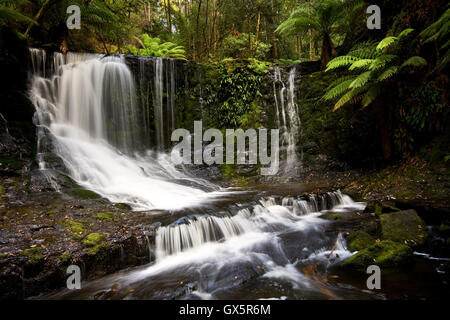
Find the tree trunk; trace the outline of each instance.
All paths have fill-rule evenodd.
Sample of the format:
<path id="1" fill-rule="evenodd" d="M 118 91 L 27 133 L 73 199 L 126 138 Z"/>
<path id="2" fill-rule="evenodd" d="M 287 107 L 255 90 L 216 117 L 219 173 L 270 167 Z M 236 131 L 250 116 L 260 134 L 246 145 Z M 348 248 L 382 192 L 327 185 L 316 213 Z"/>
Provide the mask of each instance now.
<path id="1" fill-rule="evenodd" d="M 378 110 L 378 114 L 380 127 L 381 145 L 381 149 L 383 157 L 386 161 L 390 160 L 392 155 L 392 148 L 390 134 L 392 121 L 391 112 L 390 113 L 391 107 L 386 106 L 382 98 L 382 94 L 374 101 L 374 105 Z"/>
<path id="2" fill-rule="evenodd" d="M 321 70 L 325 70 L 328 63 L 330 61 L 333 54 L 333 46 L 331 40 L 331 39 L 328 33 L 325 33 L 323 36 L 322 46 L 321 55 Z"/>

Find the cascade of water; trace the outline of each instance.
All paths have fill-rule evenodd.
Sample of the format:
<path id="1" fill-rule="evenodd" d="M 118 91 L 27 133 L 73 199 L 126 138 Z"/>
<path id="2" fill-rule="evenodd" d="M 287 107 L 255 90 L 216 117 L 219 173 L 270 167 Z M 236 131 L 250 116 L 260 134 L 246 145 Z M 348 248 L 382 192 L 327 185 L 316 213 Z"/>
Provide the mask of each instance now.
<path id="1" fill-rule="evenodd" d="M 302 154 L 299 159 L 297 147 L 298 141 L 301 134 L 301 125 L 298 108 L 295 95 L 295 89 L 296 67 L 292 67 L 289 73 L 288 84 L 287 88 L 283 81 L 280 67 L 275 67 L 274 76 L 274 93 L 276 112 L 276 119 L 277 125 L 280 129 L 281 133 L 281 139 L 282 147 L 286 152 L 286 166 L 285 171 L 288 171 L 294 167 L 298 162 L 302 160 Z M 277 89 L 277 82 L 279 85 L 279 89 Z"/>
<path id="2" fill-rule="evenodd" d="M 163 58 L 156 58 L 154 66 L 154 90 L 153 103 L 155 123 L 157 139 L 157 145 L 161 150 L 164 146 L 164 132 L 163 101 L 163 92 L 164 88 L 163 77 Z"/>
<path id="3" fill-rule="evenodd" d="M 177 170 L 164 154 L 147 152 L 140 155 L 133 152 L 142 144 L 141 128 L 145 126 L 136 99 L 134 81 L 130 71 L 119 56 L 102 57 L 102 55 L 74 54 L 69 53 L 66 58 L 66 64 L 62 64 L 61 56 L 55 57 L 53 69 L 58 68 L 57 72 L 50 77 L 43 77 L 44 63 L 34 64 L 34 74 L 30 92 L 30 97 L 36 108 L 35 121 L 38 127 L 38 159 L 41 169 L 48 168 L 42 153 L 52 151 L 62 159 L 70 175 L 78 184 L 97 193 L 114 202 L 128 203 L 136 209 L 175 209 L 188 206 L 194 206 L 217 194 L 205 191 L 219 190 L 218 188 L 202 180 L 193 178 Z M 157 111 L 161 117 L 157 119 L 162 130 L 162 81 L 155 81 L 158 88 L 157 102 L 161 108 Z M 45 61 L 45 53 L 31 49 L 31 56 L 37 61 Z M 162 60 L 157 60 L 156 65 L 158 72 L 154 76 L 161 80 L 162 75 Z M 52 150 L 44 149 L 44 137 L 50 137 Z M 173 182 L 186 180 L 190 187 Z"/>
<path id="4" fill-rule="evenodd" d="M 159 228 L 156 233 L 156 254 L 157 260 L 203 245 L 209 242 L 217 242 L 235 237 L 245 233 L 273 231 L 277 230 L 278 226 L 290 228 L 300 223 L 303 218 L 309 215 L 326 210 L 362 210 L 366 207 L 364 203 L 356 203 L 349 197 L 338 191 L 323 195 L 323 201 L 318 202 L 315 194 L 306 199 L 287 197 L 282 199 L 279 206 L 273 197 L 262 199 L 258 205 L 240 210 L 236 215 L 223 217 L 207 216 L 186 217 L 169 226 Z"/>

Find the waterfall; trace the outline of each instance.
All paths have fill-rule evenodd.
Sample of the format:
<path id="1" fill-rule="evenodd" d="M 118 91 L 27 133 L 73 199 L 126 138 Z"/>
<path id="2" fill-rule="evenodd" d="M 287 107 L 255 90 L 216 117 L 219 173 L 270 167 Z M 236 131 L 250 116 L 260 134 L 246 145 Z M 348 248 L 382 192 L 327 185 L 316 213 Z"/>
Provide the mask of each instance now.
<path id="1" fill-rule="evenodd" d="M 153 58 L 154 75 L 153 80 L 153 102 L 157 148 L 163 150 L 168 146 L 167 144 L 170 140 L 171 134 L 176 128 L 176 98 L 176 65 L 174 59 Z"/>
<path id="2" fill-rule="evenodd" d="M 51 178 L 51 165 L 45 161 L 45 153 L 52 152 L 61 158 L 71 178 L 83 187 L 93 191 L 113 202 L 127 203 L 139 210 L 164 209 L 174 209 L 197 205 L 216 195 L 217 187 L 200 179 L 193 178 L 175 168 L 166 154 L 141 149 L 147 137 L 143 133 L 148 132 L 148 119 L 144 109 L 137 104 L 134 80 L 130 71 L 121 56 L 110 56 L 68 53 L 64 61 L 59 53 L 53 56 L 53 64 L 50 69 L 56 71 L 51 75 L 44 76 L 49 68 L 45 64 L 48 60 L 44 51 L 31 48 L 33 72 L 30 94 L 30 98 L 36 108 L 35 122 L 38 128 L 38 159 L 40 167 L 50 180 L 54 183 L 55 179 Z M 162 73 L 162 60 L 157 60 L 155 77 L 160 77 Z M 160 109 L 157 114 L 162 115 L 162 89 L 158 88 L 159 92 L 157 96 Z M 163 117 L 154 120 L 160 123 L 162 129 Z M 45 142 L 51 140 L 51 148 Z"/>
<path id="3" fill-rule="evenodd" d="M 334 211 L 364 210 L 366 204 L 354 202 L 349 196 L 343 194 L 339 191 L 327 193 L 319 196 L 313 195 L 294 198 L 290 197 L 281 198 L 281 205 L 277 204 L 276 199 L 272 197 L 261 199 L 259 204 L 249 208 L 242 209 L 234 216 L 228 215 L 219 217 L 206 215 L 185 217 L 168 226 L 158 228 L 156 232 L 156 259 L 160 260 L 168 256 L 201 246 L 207 243 L 225 241 L 246 233 L 275 231 L 281 228 L 303 227 L 303 220 L 316 213 L 329 210 Z"/>
<path id="4" fill-rule="evenodd" d="M 286 163 L 285 172 L 290 171 L 298 162 L 302 160 L 302 153 L 299 159 L 297 147 L 298 141 L 301 134 L 301 124 L 298 107 L 296 102 L 295 89 L 296 68 L 294 67 L 290 69 L 288 80 L 288 85 L 287 88 L 282 78 L 281 70 L 279 67 L 275 67 L 274 76 L 274 81 L 273 85 L 276 111 L 276 122 L 279 129 L 280 127 L 281 136 L 282 150 L 285 150 L 286 158 Z"/>

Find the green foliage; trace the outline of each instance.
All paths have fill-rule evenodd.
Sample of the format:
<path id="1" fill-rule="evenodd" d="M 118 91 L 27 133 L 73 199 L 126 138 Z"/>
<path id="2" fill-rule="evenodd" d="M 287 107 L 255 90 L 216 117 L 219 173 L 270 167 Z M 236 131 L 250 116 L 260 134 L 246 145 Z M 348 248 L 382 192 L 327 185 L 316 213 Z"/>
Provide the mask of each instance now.
<path id="1" fill-rule="evenodd" d="M 405 29 L 396 37 L 392 36 L 384 38 L 375 46 L 371 41 L 353 48 L 347 55 L 335 58 L 328 63 L 326 71 L 337 70 L 345 67 L 355 78 L 345 75 L 345 80 L 334 86 L 329 89 L 322 99 L 329 100 L 339 99 L 334 106 L 334 111 L 347 104 L 361 103 L 362 107 L 366 107 L 375 101 L 387 84 L 404 69 L 408 67 L 416 68 L 426 66 L 427 62 L 424 58 L 417 56 L 404 58 L 398 54 L 404 45 L 405 39 L 412 33 L 413 29 Z"/>
<path id="2" fill-rule="evenodd" d="M 434 23 L 425 29 L 420 35 L 421 37 L 425 39 L 425 43 L 436 42 L 440 45 L 439 49 L 442 54 L 442 58 L 437 66 L 437 68 L 441 70 L 445 69 L 448 65 L 450 61 L 450 53 L 449 49 L 450 45 L 450 8 L 448 8 L 442 16 Z"/>
<path id="3" fill-rule="evenodd" d="M 255 45 L 254 43 L 255 39 L 255 35 L 246 33 L 242 33 L 236 36 L 232 35 L 224 39 L 221 45 L 221 52 L 223 57 L 242 59 L 252 58 L 260 60 L 266 59 L 267 55 L 271 48 L 271 45 L 260 41 L 257 42 L 256 48 L 250 47 Z"/>
<path id="4" fill-rule="evenodd" d="M 161 40 L 158 38 L 152 38 L 147 34 L 142 34 L 140 38 L 134 37 L 140 44 L 141 48 L 136 48 L 135 46 L 129 45 L 126 48 L 126 52 L 131 54 L 145 56 L 171 58 L 186 60 L 186 57 L 184 48 L 175 44 L 171 42 L 167 42 L 161 43 Z"/>
<path id="5" fill-rule="evenodd" d="M 215 101 L 217 104 L 217 108 L 215 111 L 215 116 L 216 126 L 220 128 L 236 128 L 242 126 L 243 116 L 252 111 L 257 112 L 252 109 L 252 103 L 256 98 L 261 96 L 260 89 L 262 79 L 261 74 L 255 71 L 254 61 L 249 64 L 242 65 L 232 60 L 225 60 L 218 65 L 219 73 L 217 95 Z M 260 65 L 256 70 L 263 71 Z M 239 65 L 236 68 L 235 64 Z M 246 123 L 249 120 L 245 119 Z"/>
<path id="6" fill-rule="evenodd" d="M 17 7 L 30 4 L 30 2 L 26 0 L 0 0 L 0 25 L 13 25 L 17 28 L 18 25 L 25 23 L 30 23 L 37 24 L 33 19 L 17 10 Z"/>

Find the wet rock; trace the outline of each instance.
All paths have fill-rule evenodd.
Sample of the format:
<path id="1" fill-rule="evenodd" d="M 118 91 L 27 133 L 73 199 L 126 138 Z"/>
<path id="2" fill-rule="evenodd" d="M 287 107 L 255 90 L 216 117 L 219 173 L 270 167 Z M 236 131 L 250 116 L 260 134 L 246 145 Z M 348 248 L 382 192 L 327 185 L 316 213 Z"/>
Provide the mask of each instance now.
<path id="1" fill-rule="evenodd" d="M 342 267 L 360 269 L 364 269 L 371 265 L 376 265 L 380 267 L 397 267 L 407 265 L 413 261 L 413 252 L 411 248 L 404 244 L 398 243 L 388 240 L 384 240 L 360 251 L 342 264 Z"/>
<path id="2" fill-rule="evenodd" d="M 427 224 L 435 224 L 439 225 L 441 222 L 446 220 L 450 215 L 450 200 L 448 197 L 447 199 L 417 200 L 395 200 L 395 206 L 403 210 L 414 209 Z"/>
<path id="3" fill-rule="evenodd" d="M 370 235 L 363 231 L 359 230 L 350 233 L 347 238 L 347 242 L 349 250 L 353 252 L 362 250 L 371 246 L 375 243 L 375 239 Z"/>
<path id="4" fill-rule="evenodd" d="M 405 210 L 407 211 L 394 212 L 396 213 L 383 214 L 380 216 L 380 220 L 383 240 L 391 240 L 408 245 L 414 248 L 423 245 L 427 236 L 426 226 L 422 219 L 417 214 L 416 210 Z"/>

